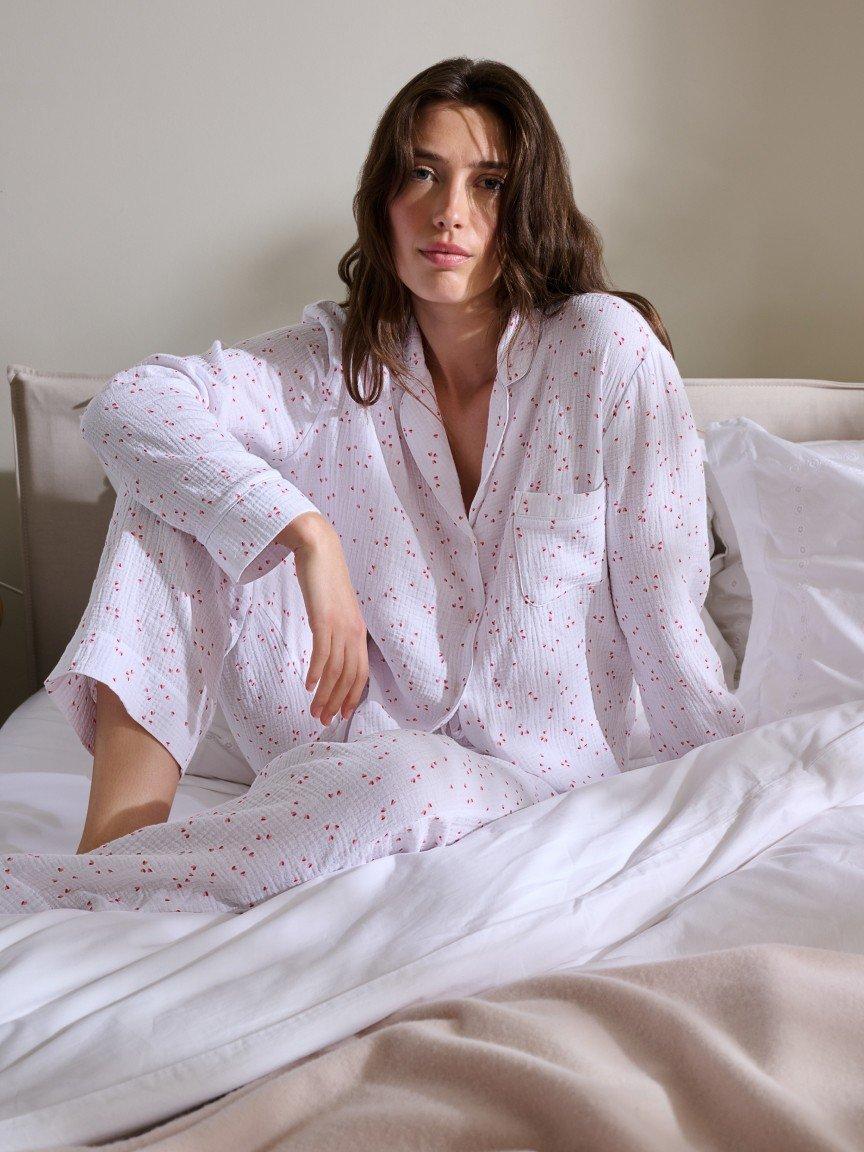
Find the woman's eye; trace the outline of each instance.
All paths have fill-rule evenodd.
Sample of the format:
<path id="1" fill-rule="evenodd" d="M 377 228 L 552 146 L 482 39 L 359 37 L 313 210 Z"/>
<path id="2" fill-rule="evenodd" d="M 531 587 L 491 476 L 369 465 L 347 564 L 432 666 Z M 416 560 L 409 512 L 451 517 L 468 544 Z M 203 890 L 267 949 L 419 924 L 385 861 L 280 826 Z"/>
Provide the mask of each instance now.
<path id="1" fill-rule="evenodd" d="M 494 181 L 492 182 L 498 186 L 495 188 L 487 188 L 486 191 L 500 191 L 501 187 L 503 187 L 503 180 L 495 177 L 482 177 L 482 181 Z M 419 172 L 420 173 L 428 173 L 434 176 L 434 174 L 430 169 L 423 167 L 417 167 L 412 170 L 412 176 Z"/>

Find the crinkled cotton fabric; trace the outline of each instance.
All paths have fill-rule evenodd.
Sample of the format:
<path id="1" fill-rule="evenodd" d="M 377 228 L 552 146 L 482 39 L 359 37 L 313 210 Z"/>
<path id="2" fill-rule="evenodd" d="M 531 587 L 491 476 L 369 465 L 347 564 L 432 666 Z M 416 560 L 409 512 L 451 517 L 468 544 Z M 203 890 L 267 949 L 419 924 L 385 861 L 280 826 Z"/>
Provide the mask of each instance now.
<path id="1" fill-rule="evenodd" d="M 274 758 L 256 777 L 246 793 L 180 821 L 146 826 L 85 854 L 18 854 L 6 857 L 0 911 L 24 913 L 62 907 L 86 910 L 211 911 L 241 912 L 286 889 L 393 853 L 422 851 L 456 842 L 473 830 L 514 811 L 555 795 L 541 779 L 516 767 L 466 749 L 446 735 L 396 729 L 346 742 L 315 741 L 303 744 Z"/>
<path id="2" fill-rule="evenodd" d="M 626 766 L 638 685 L 658 762 L 745 728 L 745 714 L 729 689 L 701 618 L 711 568 L 700 441 L 676 363 L 637 310 L 621 298 L 598 292 L 571 297 L 554 317 L 533 312 L 521 333 L 512 312 L 498 347 L 479 486 L 467 511 L 413 314 L 402 344 L 409 385 L 384 372 L 383 393 L 371 407 L 355 403 L 344 386 L 340 341 L 347 313 L 331 299 L 307 306 L 299 323 L 226 347 L 217 340 L 204 355 L 156 354 L 113 377 L 86 407 L 81 431 L 119 493 L 89 604 L 45 688 L 92 753 L 96 680 L 104 681 L 185 770 L 218 702 L 253 771 L 275 774 L 308 754 L 322 779 L 331 780 L 342 745 L 394 733 L 413 734 L 421 762 L 430 755 L 426 735 L 438 733 L 455 757 L 446 783 L 457 789 L 475 754 L 486 768 L 533 778 L 523 796 L 545 797 L 618 773 Z M 367 629 L 370 682 L 356 711 L 324 728 L 311 716 L 305 683 L 313 642 L 289 550 L 274 539 L 289 522 L 306 511 L 319 511 L 337 530 Z M 337 818 L 374 851 L 376 803 L 314 807 L 318 852 L 308 846 L 319 870 L 326 850 L 323 824 Z M 159 853 L 176 831 L 153 826 L 133 833 L 136 853 Z M 404 832 L 414 811 L 409 802 L 396 832 L 421 851 L 426 835 Z M 249 839 L 224 834 L 225 851 L 237 865 Z M 11 857 L 6 872 L 27 883 L 23 857 Z M 403 773 L 413 762 L 408 748 L 397 742 Z M 463 827 L 454 816 L 442 842 Z"/>
<path id="3" fill-rule="evenodd" d="M 199 543 L 238 591 L 240 618 L 251 601 L 267 612 L 302 674 L 312 641 L 288 549 L 272 540 L 300 512 L 319 510 L 338 531 L 369 633 L 370 686 L 345 735 L 363 733 L 386 713 L 396 726 L 435 731 L 455 719 L 474 747 L 567 783 L 585 783 L 624 766 L 635 672 L 660 761 L 743 727 L 744 715 L 726 686 L 700 617 L 710 575 L 701 450 L 684 387 L 672 358 L 635 307 L 604 292 L 574 296 L 555 319 L 546 318 L 506 356 L 517 318 L 512 316 L 500 344 L 479 487 L 467 515 L 415 318 L 411 317 L 404 357 L 417 382 L 414 396 L 385 376 L 385 391 L 371 409 L 352 402 L 342 382 L 341 339 L 346 312 L 328 299 L 306 307 L 301 323 L 225 348 L 217 341 L 204 356 L 155 355 L 113 378 L 91 402 L 82 419 L 82 432 L 119 491 Z M 213 709 L 214 684 L 189 649 L 171 650 L 194 613 L 195 579 L 177 589 L 165 653 L 149 631 L 131 646 L 147 663 L 131 673 L 153 693 L 152 713 L 166 713 L 157 686 L 184 685 L 190 672 L 203 678 L 171 719 L 182 769 Z M 47 683 L 59 705 L 83 690 L 72 663 L 91 644 L 125 642 L 130 634 L 118 626 L 134 594 L 121 577 L 100 618 L 78 632 Z M 274 749 L 249 747 L 249 734 L 234 732 L 260 768 Z M 250 629 L 235 659 L 265 642 Z M 301 724 L 309 702 L 304 689 L 291 716 Z"/>

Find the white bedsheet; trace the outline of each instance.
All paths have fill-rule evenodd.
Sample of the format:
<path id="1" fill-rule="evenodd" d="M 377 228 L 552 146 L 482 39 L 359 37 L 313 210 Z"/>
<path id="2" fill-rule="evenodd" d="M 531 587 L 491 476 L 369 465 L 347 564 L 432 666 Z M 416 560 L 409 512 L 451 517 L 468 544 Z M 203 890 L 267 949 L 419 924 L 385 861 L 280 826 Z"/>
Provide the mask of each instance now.
<path id="1" fill-rule="evenodd" d="M 116 1139 L 174 1116 L 251 1080 L 322 1050 L 410 1003 L 479 992 L 516 979 L 557 969 L 630 963 L 751 943 L 781 941 L 864 953 L 864 699 L 780 721 L 703 746 L 672 762 L 651 764 L 514 812 L 448 846 L 416 854 L 397 854 L 291 889 L 241 914 L 52 911 L 0 918 L 0 1146 L 10 1152 L 56 1143 Z M 74 850 L 87 798 L 89 757 L 36 695 L 0 730 L 1 850 Z M 245 786 L 192 779 L 179 795 L 171 818 L 183 818 Z"/>

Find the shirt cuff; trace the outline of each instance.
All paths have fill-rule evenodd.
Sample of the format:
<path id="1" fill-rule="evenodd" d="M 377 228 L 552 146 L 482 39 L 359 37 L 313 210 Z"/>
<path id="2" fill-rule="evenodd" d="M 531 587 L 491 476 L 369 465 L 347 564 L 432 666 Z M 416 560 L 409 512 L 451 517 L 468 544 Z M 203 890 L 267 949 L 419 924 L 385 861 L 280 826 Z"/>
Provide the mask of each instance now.
<path id="1" fill-rule="evenodd" d="M 299 489 L 274 470 L 254 478 L 250 485 L 230 496 L 231 504 L 211 531 L 201 542 L 221 569 L 237 584 L 246 584 L 269 572 L 291 554 L 291 549 L 274 539 L 293 519 L 306 512 L 320 511 Z"/>

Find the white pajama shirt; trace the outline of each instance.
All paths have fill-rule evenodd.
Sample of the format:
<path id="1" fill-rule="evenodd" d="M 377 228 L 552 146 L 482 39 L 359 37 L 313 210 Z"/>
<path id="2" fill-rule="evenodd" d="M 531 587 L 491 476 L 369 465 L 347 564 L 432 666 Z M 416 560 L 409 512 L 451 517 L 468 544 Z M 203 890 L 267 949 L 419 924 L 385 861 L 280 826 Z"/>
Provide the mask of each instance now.
<path id="1" fill-rule="evenodd" d="M 676 363 L 637 310 L 619 297 L 597 292 L 572 297 L 561 311 L 507 349 L 517 323 L 513 314 L 499 344 L 480 482 L 468 515 L 414 318 L 404 348 L 414 396 L 385 373 L 383 393 L 372 408 L 355 404 L 344 387 L 340 355 L 344 310 L 331 299 L 308 305 L 297 324 L 194 356 L 157 354 L 116 375 L 89 403 L 81 428 L 119 495 L 89 610 L 45 686 L 92 752 L 96 678 L 109 682 L 132 714 L 168 747 L 184 771 L 219 699 L 242 751 L 258 774 L 359 740 L 376 749 L 413 731 L 451 738 L 424 746 L 426 771 L 444 747 L 478 754 L 459 787 L 474 787 L 485 763 L 510 776 L 504 793 L 524 790 L 513 807 L 612 775 L 626 767 L 638 685 L 658 762 L 745 728 L 745 715 L 729 689 L 701 618 L 710 572 L 704 479 L 698 435 Z M 289 550 L 273 540 L 297 515 L 314 509 L 335 526 L 368 631 L 369 687 L 353 715 L 324 727 L 308 713 L 313 694 L 303 684 L 312 654 L 311 634 Z M 111 843 L 144 846 L 177 832 L 154 826 Z M 239 906 L 206 902 L 179 901 L 177 907 Z M 412 848 L 437 841 L 425 832 Z M 376 840 L 376 852 L 398 850 Z"/>

